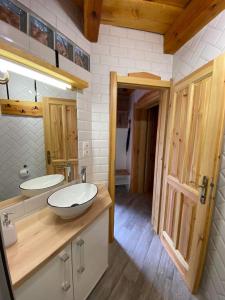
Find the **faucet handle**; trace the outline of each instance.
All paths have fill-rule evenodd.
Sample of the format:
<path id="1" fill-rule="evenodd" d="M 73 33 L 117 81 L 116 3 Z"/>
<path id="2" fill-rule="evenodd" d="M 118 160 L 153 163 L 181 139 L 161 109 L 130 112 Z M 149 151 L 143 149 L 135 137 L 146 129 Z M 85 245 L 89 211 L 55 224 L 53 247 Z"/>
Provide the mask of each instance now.
<path id="1" fill-rule="evenodd" d="M 87 168 L 86 166 L 81 166 L 81 174 L 85 173 Z"/>
<path id="2" fill-rule="evenodd" d="M 82 183 L 86 183 L 86 171 L 87 167 L 86 166 L 82 166 L 81 169 L 81 173 L 80 171 L 81 177 L 81 179 Z"/>

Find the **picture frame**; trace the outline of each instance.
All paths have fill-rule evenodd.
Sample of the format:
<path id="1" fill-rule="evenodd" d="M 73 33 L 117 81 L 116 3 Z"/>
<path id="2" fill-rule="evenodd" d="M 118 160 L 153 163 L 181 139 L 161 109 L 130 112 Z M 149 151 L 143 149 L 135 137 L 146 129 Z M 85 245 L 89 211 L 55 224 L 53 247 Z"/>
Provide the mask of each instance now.
<path id="1" fill-rule="evenodd" d="M 52 49 L 54 49 L 54 32 L 52 28 L 46 23 L 37 17 L 32 14 L 30 14 L 29 19 L 29 32 L 30 36 L 46 46 L 47 46 Z"/>
<path id="2" fill-rule="evenodd" d="M 0 0 L 0 20 L 1 20 L 16 28 L 25 33 L 27 33 L 27 12 L 19 6 L 13 2 L 9 0 Z"/>
<path id="3" fill-rule="evenodd" d="M 67 58 L 72 61 L 73 61 L 73 43 L 66 37 L 62 34 L 58 32 L 55 32 L 55 50 L 57 50 L 59 54 Z"/>
<path id="4" fill-rule="evenodd" d="M 83 49 L 76 45 L 74 45 L 74 62 L 81 67 L 88 71 L 90 71 L 90 55 L 85 51 Z"/>

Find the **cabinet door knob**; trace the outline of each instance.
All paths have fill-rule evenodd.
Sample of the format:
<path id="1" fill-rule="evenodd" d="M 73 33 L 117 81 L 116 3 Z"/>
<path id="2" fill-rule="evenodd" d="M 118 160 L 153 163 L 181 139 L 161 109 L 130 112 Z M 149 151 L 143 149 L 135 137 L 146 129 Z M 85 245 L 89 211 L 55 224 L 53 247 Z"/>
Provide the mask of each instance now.
<path id="1" fill-rule="evenodd" d="M 77 242 L 77 246 L 81 247 L 82 246 L 84 245 L 84 240 L 83 239 L 79 239 Z"/>
<path id="2" fill-rule="evenodd" d="M 59 258 L 64 262 L 65 262 L 69 259 L 69 255 L 65 252 L 63 252 L 59 254 Z"/>
<path id="3" fill-rule="evenodd" d="M 68 291 L 69 290 L 71 286 L 69 282 L 68 281 L 64 281 L 66 282 L 63 282 L 62 287 L 63 291 Z"/>
<path id="4" fill-rule="evenodd" d="M 78 268 L 77 272 L 80 274 L 81 274 L 85 271 L 85 267 L 83 266 L 82 266 Z"/>

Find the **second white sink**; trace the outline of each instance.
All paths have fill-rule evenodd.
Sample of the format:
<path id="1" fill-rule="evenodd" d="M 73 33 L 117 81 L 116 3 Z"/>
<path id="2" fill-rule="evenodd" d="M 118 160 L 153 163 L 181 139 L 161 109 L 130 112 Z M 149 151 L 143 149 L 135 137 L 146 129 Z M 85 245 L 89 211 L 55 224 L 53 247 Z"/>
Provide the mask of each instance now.
<path id="1" fill-rule="evenodd" d="M 59 216 L 64 219 L 69 219 L 74 218 L 80 215 L 85 212 L 88 207 L 90 207 L 93 202 L 98 191 L 96 185 L 89 183 L 82 183 L 78 184 L 75 184 L 57 191 L 50 196 L 47 201 L 50 208 Z"/>
<path id="2" fill-rule="evenodd" d="M 47 175 L 35 178 L 29 180 L 24 182 L 20 185 L 20 189 L 23 195 L 30 197 L 43 193 L 50 190 L 50 189 L 55 188 L 63 184 L 64 178 L 64 176 L 60 174 L 53 174 L 51 175 Z"/>

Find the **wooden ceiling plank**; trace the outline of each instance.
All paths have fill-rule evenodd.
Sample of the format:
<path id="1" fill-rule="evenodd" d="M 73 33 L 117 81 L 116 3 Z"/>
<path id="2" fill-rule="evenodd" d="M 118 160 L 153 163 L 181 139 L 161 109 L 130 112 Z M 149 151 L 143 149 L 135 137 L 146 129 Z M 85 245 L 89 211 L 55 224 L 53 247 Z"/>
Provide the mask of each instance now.
<path id="1" fill-rule="evenodd" d="M 102 7 L 103 0 L 84 0 L 84 34 L 87 39 L 92 42 L 97 42 L 98 40 L 99 30 L 101 17 Z"/>
<path id="2" fill-rule="evenodd" d="M 166 5 L 160 3 L 147 1 L 127 0 L 104 0 L 103 5 L 101 23 L 108 24 L 116 26 L 136 29 L 164 34 L 168 29 L 174 21 L 183 10 L 182 8 Z"/>
<path id="3" fill-rule="evenodd" d="M 192 0 L 190 3 L 177 19 L 167 32 L 166 32 L 164 40 L 164 52 L 172 54 L 174 53 L 200 30 L 217 15 L 223 10 L 225 9 L 225 0 Z"/>

